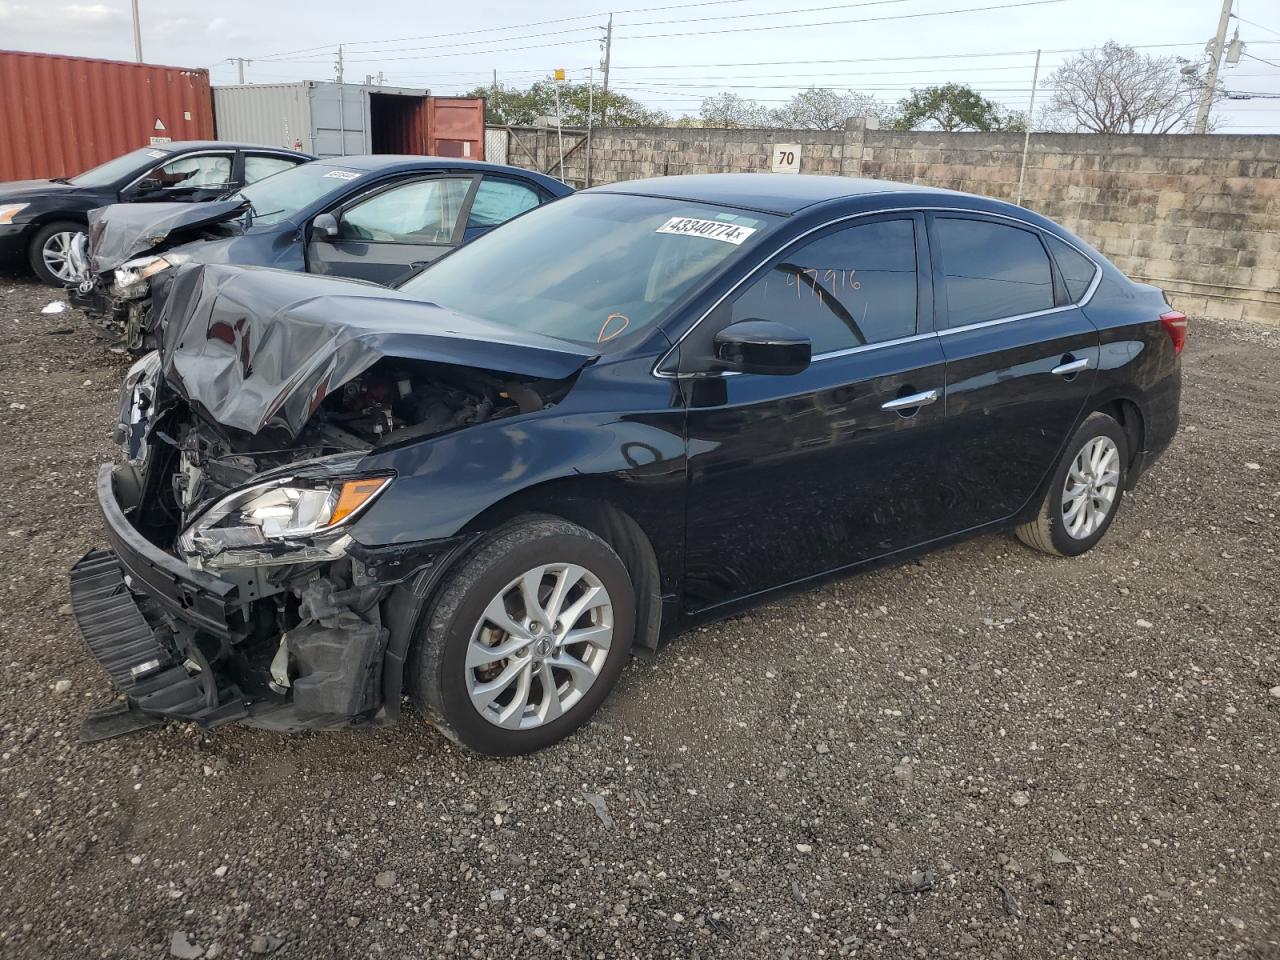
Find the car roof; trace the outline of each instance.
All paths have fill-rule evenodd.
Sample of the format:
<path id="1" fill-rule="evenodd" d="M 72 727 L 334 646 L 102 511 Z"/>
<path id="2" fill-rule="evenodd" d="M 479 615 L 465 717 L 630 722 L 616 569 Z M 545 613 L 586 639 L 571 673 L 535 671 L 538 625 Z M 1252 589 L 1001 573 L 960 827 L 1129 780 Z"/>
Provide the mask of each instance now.
<path id="1" fill-rule="evenodd" d="M 512 166 L 459 158 L 425 156 L 417 155 L 363 154 L 322 158 L 315 162 L 363 172 L 391 172 L 444 169 L 451 170 L 472 170 L 478 172 L 501 173 L 535 181 L 557 196 L 573 192 L 571 188 L 562 182 L 539 172 Z"/>
<path id="2" fill-rule="evenodd" d="M 816 204 L 838 200 L 892 193 L 932 194 L 957 196 L 956 191 L 881 180 L 833 176 L 755 173 L 683 175 L 620 182 L 593 188 L 587 192 L 625 193 L 734 206 L 784 215 L 789 215 Z"/>
<path id="3" fill-rule="evenodd" d="M 248 149 L 263 150 L 302 157 L 312 157 L 312 155 L 293 149 L 269 145 L 248 143 L 233 141 L 199 140 L 184 140 L 150 145 L 146 148 L 176 153 L 205 149 Z"/>

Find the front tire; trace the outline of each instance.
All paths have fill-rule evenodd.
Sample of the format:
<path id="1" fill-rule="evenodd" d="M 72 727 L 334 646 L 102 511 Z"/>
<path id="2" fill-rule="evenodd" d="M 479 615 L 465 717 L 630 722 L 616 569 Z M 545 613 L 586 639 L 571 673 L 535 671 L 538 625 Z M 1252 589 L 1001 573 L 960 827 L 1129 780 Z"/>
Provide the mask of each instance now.
<path id="1" fill-rule="evenodd" d="M 569 735 L 589 719 L 613 687 L 629 655 L 635 629 L 635 593 L 625 566 L 608 544 L 585 529 L 553 516 L 526 516 L 495 532 L 448 576 L 419 633 L 410 672 L 415 700 L 440 730 L 466 747 L 490 755 L 520 755 L 542 749 Z"/>
<path id="2" fill-rule="evenodd" d="M 1102 413 L 1093 413 L 1083 423 L 1066 446 L 1063 457 L 1053 475 L 1040 510 L 1034 520 L 1016 526 L 1016 534 L 1023 544 L 1055 556 L 1078 556 L 1092 548 L 1107 532 L 1121 504 L 1129 456 L 1127 435 L 1114 418 Z"/>
<path id="3" fill-rule="evenodd" d="M 86 232 L 85 225 L 70 221 L 57 221 L 45 225 L 35 232 L 29 248 L 29 260 L 32 270 L 41 281 L 49 286 L 62 287 L 74 279 L 69 257 L 72 246 L 78 236 Z"/>

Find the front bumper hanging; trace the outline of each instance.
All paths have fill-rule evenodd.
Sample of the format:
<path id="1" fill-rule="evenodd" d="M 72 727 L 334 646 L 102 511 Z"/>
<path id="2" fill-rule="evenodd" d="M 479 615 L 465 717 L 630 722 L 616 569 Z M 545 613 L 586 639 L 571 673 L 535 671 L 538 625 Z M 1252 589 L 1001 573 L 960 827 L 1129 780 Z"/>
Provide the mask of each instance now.
<path id="1" fill-rule="evenodd" d="M 142 712 L 213 726 L 248 716 L 247 705 L 239 699 L 220 704 L 216 680 L 206 664 L 189 662 L 199 652 L 194 650 L 180 663 L 171 644 L 147 621 L 128 586 L 128 577 L 114 550 L 94 550 L 85 555 L 70 572 L 70 589 L 73 614 L 90 652 L 106 670 L 115 686 Z"/>

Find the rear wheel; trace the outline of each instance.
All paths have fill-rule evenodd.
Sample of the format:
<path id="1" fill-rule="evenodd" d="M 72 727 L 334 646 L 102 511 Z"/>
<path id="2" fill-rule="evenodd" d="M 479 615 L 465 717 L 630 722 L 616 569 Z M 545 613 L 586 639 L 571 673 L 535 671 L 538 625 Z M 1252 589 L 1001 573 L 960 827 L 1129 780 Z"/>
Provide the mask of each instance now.
<path id="1" fill-rule="evenodd" d="M 1122 500 L 1126 466 L 1129 461 L 1128 441 L 1123 428 L 1109 415 L 1094 412 L 1080 427 L 1068 445 L 1051 481 L 1040 511 L 1034 520 L 1018 525 L 1016 535 L 1028 546 L 1057 556 L 1077 556 L 1092 548 L 1109 529 Z"/>
<path id="2" fill-rule="evenodd" d="M 41 281 L 49 285 L 61 287 L 75 279 L 70 257 L 76 238 L 85 233 L 85 225 L 69 221 L 60 221 L 47 224 L 36 231 L 29 249 L 30 266 Z"/>
<path id="3" fill-rule="evenodd" d="M 524 754 L 545 747 L 572 733 L 593 714 L 613 686 L 629 655 L 635 624 L 634 590 L 623 563 L 605 542 L 581 527 L 554 517 L 526 517 L 498 531 L 449 575 L 418 639 L 413 675 L 415 698 L 442 731 L 467 747 L 492 755 Z"/>

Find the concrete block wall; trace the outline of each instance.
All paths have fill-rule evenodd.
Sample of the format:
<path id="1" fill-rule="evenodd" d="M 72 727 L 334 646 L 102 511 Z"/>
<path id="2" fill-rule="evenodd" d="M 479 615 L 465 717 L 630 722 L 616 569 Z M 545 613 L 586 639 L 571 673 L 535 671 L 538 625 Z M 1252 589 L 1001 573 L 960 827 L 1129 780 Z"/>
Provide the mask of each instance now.
<path id="1" fill-rule="evenodd" d="M 1162 286 L 1177 306 L 1192 315 L 1280 324 L 1280 136 L 1100 135 L 1034 134 L 1031 138 L 1021 203 L 1055 220 L 1093 244 L 1131 277 Z M 1015 201 L 1023 154 L 1023 134 L 903 132 L 869 128 L 860 120 L 851 120 L 845 131 L 715 130 L 692 128 L 606 128 L 592 133 L 592 183 L 681 174 L 769 171 L 774 143 L 802 144 L 801 173 L 861 176 L 944 187 Z M 513 128 L 508 154 L 510 163 L 554 172 L 559 154 L 555 130 Z M 586 152 L 582 131 L 564 131 L 564 179 L 578 186 L 585 184 Z"/>

